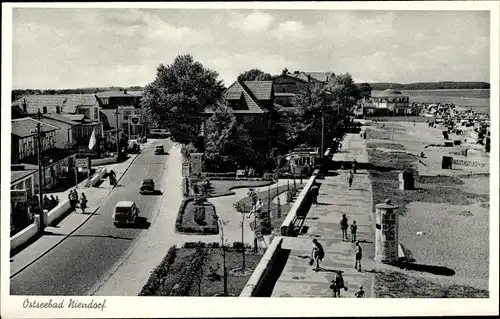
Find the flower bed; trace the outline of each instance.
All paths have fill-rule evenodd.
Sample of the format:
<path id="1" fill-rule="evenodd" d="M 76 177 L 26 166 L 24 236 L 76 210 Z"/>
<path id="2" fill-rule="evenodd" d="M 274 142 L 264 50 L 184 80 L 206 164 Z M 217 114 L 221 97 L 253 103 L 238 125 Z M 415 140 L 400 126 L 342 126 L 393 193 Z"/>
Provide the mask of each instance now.
<path id="1" fill-rule="evenodd" d="M 216 234 L 219 232 L 215 208 L 211 203 L 207 202 L 196 203 L 194 198 L 186 198 L 181 203 L 176 222 L 176 229 L 178 232 L 189 233 Z"/>
<path id="2" fill-rule="evenodd" d="M 165 277 L 169 271 L 170 267 L 173 263 L 175 259 L 177 254 L 177 250 L 176 246 L 172 246 L 168 251 L 162 262 L 154 269 L 149 278 L 147 282 L 143 287 L 139 295 L 140 296 L 152 296 L 157 295 L 159 289 L 163 282 Z"/>
<path id="3" fill-rule="evenodd" d="M 215 197 L 232 195 L 236 194 L 232 190 L 240 188 L 257 187 L 267 186 L 273 183 L 271 181 L 253 180 L 215 180 L 211 178 L 211 187 L 209 193 L 209 197 Z"/>

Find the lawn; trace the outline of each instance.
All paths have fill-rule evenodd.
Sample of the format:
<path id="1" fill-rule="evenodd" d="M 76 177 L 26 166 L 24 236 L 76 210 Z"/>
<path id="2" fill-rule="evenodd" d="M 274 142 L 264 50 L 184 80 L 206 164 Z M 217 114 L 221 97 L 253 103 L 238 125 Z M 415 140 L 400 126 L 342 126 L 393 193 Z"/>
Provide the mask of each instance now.
<path id="1" fill-rule="evenodd" d="M 274 229 L 279 229 L 287 214 L 292 207 L 293 203 L 288 203 L 282 201 L 280 207 L 281 216 L 278 218 L 278 204 L 273 202 L 274 198 L 287 191 L 293 189 L 293 182 L 289 185 L 284 185 L 277 187 L 272 187 L 268 190 L 262 191 L 257 193 L 257 197 L 261 199 L 263 204 L 262 212 L 270 212 L 271 220 L 271 224 Z M 252 199 L 248 196 L 238 201 L 237 206 L 244 207 L 246 208 L 246 212 L 250 210 L 252 205 Z M 297 180 L 296 184 L 297 190 L 297 196 L 302 189 L 304 184 L 300 184 Z M 254 223 L 250 223 L 251 230 L 254 230 Z M 260 228 L 260 224 L 257 220 L 257 227 Z"/>
<path id="2" fill-rule="evenodd" d="M 224 180 L 218 181 L 220 180 L 211 181 L 211 187 L 209 197 L 215 197 L 226 196 L 236 194 L 231 190 L 239 188 L 256 187 L 260 187 L 270 185 L 274 182 L 270 181 L 249 181 L 241 180 L 243 181 Z"/>
<path id="3" fill-rule="evenodd" d="M 368 116 L 364 119 L 380 122 L 413 122 L 420 123 L 428 121 L 428 118 L 423 116 L 394 116 L 374 117 L 370 117 Z"/>
<path id="4" fill-rule="evenodd" d="M 469 286 L 452 284 L 453 285 L 444 285 L 432 280 L 428 279 L 411 276 L 398 272 L 375 273 L 375 278 L 374 293 L 376 298 L 489 298 L 489 292 L 485 290 L 480 290 Z"/>

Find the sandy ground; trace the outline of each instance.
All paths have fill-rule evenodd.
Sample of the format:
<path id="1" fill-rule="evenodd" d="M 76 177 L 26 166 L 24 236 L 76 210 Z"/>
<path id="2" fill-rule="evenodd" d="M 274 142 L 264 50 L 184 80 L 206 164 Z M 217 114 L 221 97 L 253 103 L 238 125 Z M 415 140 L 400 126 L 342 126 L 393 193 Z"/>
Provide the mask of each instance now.
<path id="1" fill-rule="evenodd" d="M 468 205 L 437 204 L 424 202 L 412 202 L 407 207 L 408 213 L 400 217 L 399 224 L 399 230 L 400 242 L 413 253 L 417 264 L 445 267 L 455 272 L 454 276 L 433 275 L 434 279 L 450 283 L 452 281 L 481 289 L 488 289 L 489 267 L 489 205 L 478 200 Z M 397 122 L 385 122 L 382 128 L 382 122 L 370 127 L 377 130 L 377 139 L 373 139 L 368 142 L 389 143 L 400 144 L 404 146 L 404 151 L 419 156 L 422 150 L 426 156 L 413 164 L 419 175 L 433 176 L 444 175 L 457 177 L 461 179 L 463 184 L 452 185 L 457 191 L 480 195 L 489 195 L 489 156 L 482 151 L 481 147 L 470 143 L 473 140 L 464 136 L 450 135 L 450 141 L 461 139 L 462 146 L 446 147 L 427 146 L 431 144 L 444 144 L 444 139 L 441 132 L 443 127 L 429 128 L 426 123 Z M 452 170 L 441 169 L 442 156 L 449 156 L 465 162 L 459 165 L 454 164 Z M 470 151 L 467 157 L 457 154 L 466 148 Z M 384 147 L 378 150 L 389 152 L 397 150 Z M 427 234 L 419 236 L 415 233 L 422 231 Z M 465 174 L 474 176 L 465 178 Z"/>

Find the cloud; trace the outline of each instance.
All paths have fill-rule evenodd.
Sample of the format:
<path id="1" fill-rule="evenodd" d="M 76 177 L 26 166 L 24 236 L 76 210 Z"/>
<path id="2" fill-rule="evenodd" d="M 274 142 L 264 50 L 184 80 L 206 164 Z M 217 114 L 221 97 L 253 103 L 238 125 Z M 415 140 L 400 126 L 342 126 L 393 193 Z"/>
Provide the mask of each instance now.
<path id="1" fill-rule="evenodd" d="M 238 14 L 236 14 L 233 20 L 229 24 L 231 27 L 245 32 L 252 33 L 262 32 L 268 30 L 270 26 L 271 26 L 275 19 L 271 14 L 270 14 L 257 11 L 245 16 Z"/>
<path id="2" fill-rule="evenodd" d="M 149 83 L 154 79 L 156 67 L 161 63 L 170 65 L 178 54 L 189 53 L 206 66 L 218 72 L 228 85 L 241 73 L 254 67 L 269 73 L 280 73 L 283 68 L 290 70 L 349 72 L 356 79 L 368 79 L 379 82 L 394 81 L 401 83 L 442 79 L 459 81 L 468 80 L 489 81 L 489 14 L 484 12 L 412 11 L 373 11 L 225 10 L 53 9 L 24 8 L 13 11 L 13 83 L 15 87 L 32 87 L 47 88 L 113 85 L 118 81 L 125 82 L 130 81 L 130 85 Z"/>

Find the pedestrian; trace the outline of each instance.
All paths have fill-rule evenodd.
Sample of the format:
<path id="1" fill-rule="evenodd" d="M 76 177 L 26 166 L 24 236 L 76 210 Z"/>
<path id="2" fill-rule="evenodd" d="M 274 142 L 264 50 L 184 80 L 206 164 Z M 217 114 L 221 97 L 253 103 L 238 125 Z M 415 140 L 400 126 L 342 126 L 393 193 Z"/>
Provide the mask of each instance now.
<path id="1" fill-rule="evenodd" d="M 348 219 L 346 216 L 346 214 L 343 214 L 340 223 L 342 234 L 342 241 L 348 241 L 347 228 L 348 230 Z"/>
<path id="2" fill-rule="evenodd" d="M 82 211 L 82 213 L 86 213 L 85 212 L 87 205 L 87 200 L 85 195 L 82 191 L 81 201 L 80 202 L 80 207 Z"/>
<path id="3" fill-rule="evenodd" d="M 354 159 L 352 163 L 352 168 L 353 174 L 355 174 L 357 169 L 357 161 Z"/>
<path id="4" fill-rule="evenodd" d="M 311 189 L 312 203 L 317 205 L 318 204 L 317 199 L 317 198 L 319 194 L 319 187 L 316 185 L 314 185 Z"/>
<path id="5" fill-rule="evenodd" d="M 365 290 L 364 292 L 363 287 L 364 286 L 360 285 L 359 290 L 355 293 L 355 297 L 358 298 L 364 298 L 365 296 Z"/>
<path id="6" fill-rule="evenodd" d="M 76 198 L 77 194 L 76 196 L 76 192 L 75 190 L 71 190 L 69 196 L 71 207 L 73 211 L 76 210 L 77 201 Z"/>
<path id="7" fill-rule="evenodd" d="M 57 202 L 53 194 L 52 196 L 51 194 L 50 199 L 51 209 L 57 206 L 58 203 Z"/>
<path id="8" fill-rule="evenodd" d="M 48 195 L 44 195 L 43 199 L 43 203 L 44 209 L 52 210 L 51 209 L 51 203 L 48 197 L 46 196 Z"/>
<path id="9" fill-rule="evenodd" d="M 315 271 L 318 271 L 319 269 L 319 265 L 322 260 L 324 257 L 325 253 L 323 247 L 317 240 L 318 239 L 313 239 L 313 247 L 311 255 L 311 260 L 316 264 L 315 267 Z"/>
<path id="10" fill-rule="evenodd" d="M 345 286 L 344 281 L 341 270 L 337 270 L 339 271 L 336 271 L 336 275 L 335 277 L 331 282 L 330 289 L 334 290 L 333 291 L 333 297 L 339 297 L 340 299 L 340 292 L 343 288 L 344 289 L 347 291 L 347 287 Z"/>
<path id="11" fill-rule="evenodd" d="M 351 242 L 356 242 L 356 238 L 357 228 L 356 221 L 354 220 L 350 227 L 351 233 Z"/>
<path id="12" fill-rule="evenodd" d="M 56 201 L 56 207 L 58 205 L 60 201 L 58 196 L 56 195 L 55 199 Z"/>
<path id="13" fill-rule="evenodd" d="M 348 178 L 349 190 L 351 190 L 352 185 L 354 177 L 353 171 L 351 169 L 349 172 Z"/>
<path id="14" fill-rule="evenodd" d="M 355 267 L 353 267 L 359 271 L 357 272 L 361 272 L 361 266 L 362 252 L 362 248 L 359 243 L 360 242 L 356 242 L 355 259 Z"/>

